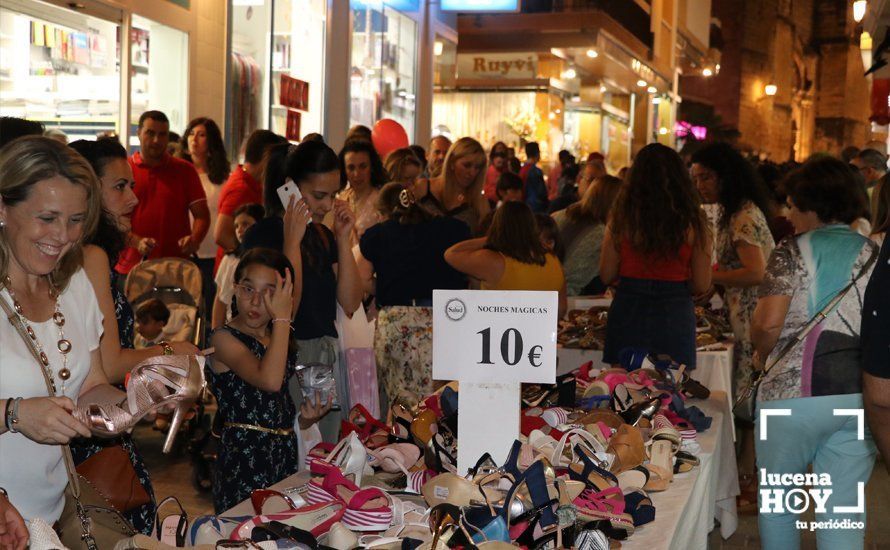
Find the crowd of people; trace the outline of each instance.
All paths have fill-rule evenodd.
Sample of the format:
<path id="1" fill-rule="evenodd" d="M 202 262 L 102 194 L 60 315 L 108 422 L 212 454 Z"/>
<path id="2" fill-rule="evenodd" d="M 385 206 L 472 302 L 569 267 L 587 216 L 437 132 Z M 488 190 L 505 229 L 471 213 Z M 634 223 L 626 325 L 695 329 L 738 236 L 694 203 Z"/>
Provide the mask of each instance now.
<path id="1" fill-rule="evenodd" d="M 604 156 L 593 152 L 581 163 L 567 150 L 545 168 L 537 142 L 525 144 L 523 165 L 502 141 L 487 150 L 474 138 L 435 136 L 426 148 L 415 145 L 379 155 L 367 127 L 354 127 L 338 153 L 316 133 L 295 145 L 267 130 L 255 130 L 246 141 L 241 164 L 232 165 L 217 123 L 204 117 L 191 120 L 171 155 L 169 119 L 160 111 L 147 111 L 138 119 L 139 150 L 131 155 L 114 137 L 66 144 L 43 136 L 41 125 L 4 117 L 0 131 L 0 297 L 38 348 L 38 361 L 12 323 L 0 323 L 0 546 L 22 548 L 27 535 L 20 518 L 57 522 L 62 514 L 67 478 L 61 445 L 69 444 L 76 465 L 115 445 L 124 448 L 147 498 L 123 513 L 137 531 L 151 534 L 157 511 L 151 480 L 127 427 L 160 408 L 167 395 L 185 391 L 190 372 L 167 382 L 168 391 L 147 403 L 127 399 L 145 361 L 169 355 L 197 357 L 204 353 L 192 342 L 168 342 L 162 335 L 169 313 L 162 302 L 142 304 L 136 314 L 122 291 L 125 276 L 144 260 L 173 257 L 193 260 L 201 269 L 208 326 L 206 379 L 217 402 L 221 437 L 213 485 L 214 508 L 219 513 L 301 468 L 307 451 L 321 442 L 336 443 L 353 404 L 338 342 L 337 318 L 362 311 L 377 319 L 374 344 L 381 410 L 413 407 L 444 384 L 432 378 L 432 293 L 434 289 L 539 290 L 558 292 L 561 315 L 570 296 L 611 294 L 603 362 L 620 366 L 625 349 L 639 349 L 696 368 L 696 306 L 721 296 L 733 334 L 737 393 L 755 373 L 781 356 L 759 387 L 758 407 L 793 409 L 794 415 L 771 421 L 769 440 L 754 440 L 755 429 L 742 426 L 739 465 L 744 498 L 756 503 L 757 467 L 773 472 L 829 472 L 839 506 L 856 503 L 856 481 L 868 481 L 878 448 L 890 458 L 890 330 L 888 306 L 890 251 L 883 245 L 890 221 L 887 157 L 881 147 L 844 151 L 841 158 L 818 154 L 799 165 L 759 164 L 726 143 L 706 143 L 682 155 L 663 144 L 648 144 L 616 176 L 608 173 Z M 796 515 L 761 515 L 761 537 L 769 547 L 794 547 Z M 299 365 L 330 365 L 335 389 L 326 396 L 305 394 L 296 375 Z M 784 354 L 806 324 L 851 280 L 854 286 L 803 344 Z M 862 547 L 862 530 L 819 532 L 824 547 Z M 832 417 L 831 408 L 866 409 L 872 432 L 863 440 L 856 437 L 856 418 Z M 280 187 L 294 185 L 300 194 L 283 203 Z M 101 423 L 115 438 L 91 438 Z M 48 396 L 43 374 L 54 385 Z M 272 460 L 253 460 L 260 451 Z"/>

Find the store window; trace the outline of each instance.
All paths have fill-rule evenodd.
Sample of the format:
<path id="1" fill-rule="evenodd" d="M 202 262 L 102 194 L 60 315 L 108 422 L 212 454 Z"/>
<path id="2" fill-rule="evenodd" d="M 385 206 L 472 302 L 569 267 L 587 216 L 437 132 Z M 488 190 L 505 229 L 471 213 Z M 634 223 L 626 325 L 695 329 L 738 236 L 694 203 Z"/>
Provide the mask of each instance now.
<path id="1" fill-rule="evenodd" d="M 322 132 L 324 120 L 324 80 L 326 0 L 232 0 L 232 53 L 229 83 L 230 129 L 233 150 L 240 150 L 246 137 L 256 128 L 268 128 L 295 141 L 309 133 Z"/>
<path id="2" fill-rule="evenodd" d="M 453 42 L 438 34 L 437 33 L 434 44 L 434 87 L 439 88 L 454 88 L 456 85 L 457 67 L 457 45 Z"/>
<path id="3" fill-rule="evenodd" d="M 389 6 L 353 0 L 352 5 L 353 21 L 351 83 L 351 125 L 362 124 L 370 127 L 378 120 L 385 118 L 396 119 L 405 129 L 411 142 L 414 138 L 417 41 L 417 23 L 409 17 Z M 408 2 L 401 2 L 399 7 L 410 10 L 417 10 Z"/>
<path id="4" fill-rule="evenodd" d="M 133 15 L 130 34 L 131 42 L 131 108 L 130 112 L 131 130 L 130 145 L 131 149 L 138 148 L 139 144 L 137 133 L 138 120 L 141 114 L 148 110 L 158 110 L 164 112 L 170 120 L 170 130 L 181 134 L 187 125 L 188 75 L 188 37 L 186 33 L 137 15 Z"/>
<path id="5" fill-rule="evenodd" d="M 21 2 L 11 0 L 0 6 L 0 115 L 22 117 L 42 122 L 47 129 L 56 128 L 65 133 L 69 139 L 95 139 L 97 135 L 119 133 L 118 125 L 120 108 L 119 24 L 33 0 Z"/>

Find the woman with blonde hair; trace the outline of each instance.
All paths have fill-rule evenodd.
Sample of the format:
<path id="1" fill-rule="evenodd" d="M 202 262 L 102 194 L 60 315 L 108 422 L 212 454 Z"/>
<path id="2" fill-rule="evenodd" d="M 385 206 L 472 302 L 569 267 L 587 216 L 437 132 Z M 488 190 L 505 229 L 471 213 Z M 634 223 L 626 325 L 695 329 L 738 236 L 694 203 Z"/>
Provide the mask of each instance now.
<path id="1" fill-rule="evenodd" d="M 609 213 L 621 186 L 621 180 L 613 176 L 605 175 L 594 180 L 579 201 L 560 211 L 555 212 L 552 216 L 559 227 L 562 243 L 565 250 L 564 270 L 566 275 L 567 291 L 569 296 L 603 293 L 606 288 L 599 277 L 600 254 Z"/>
<path id="2" fill-rule="evenodd" d="M 103 317 L 93 288 L 82 267 L 84 238 L 94 231 L 102 211 L 101 189 L 92 168 L 77 152 L 55 140 L 34 136 L 19 139 L 5 147 L 0 158 L 0 298 L 16 315 L 32 343 L 9 322 L 0 323 L 0 443 L 0 484 L 26 520 L 40 518 L 52 525 L 61 518 L 68 476 L 63 456 L 70 454 L 67 444 L 75 437 L 91 437 L 90 427 L 74 416 L 75 402 L 120 402 L 125 395 L 109 385 L 103 368 L 100 344 Z M 46 359 L 39 364 L 29 348 L 35 344 Z M 45 376 L 51 380 L 52 392 L 46 387 Z"/>
<path id="3" fill-rule="evenodd" d="M 461 220 L 468 225 L 473 233 L 477 231 L 480 224 L 490 210 L 490 206 L 482 193 L 485 177 L 487 158 L 484 150 L 479 142 L 469 137 L 464 137 L 455 142 L 450 148 L 445 158 L 441 174 L 430 182 L 429 193 L 419 203 L 432 212 Z"/>
<path id="4" fill-rule="evenodd" d="M 422 174 L 423 168 L 422 163 L 415 153 L 411 148 L 407 147 L 392 151 L 387 157 L 384 166 L 389 182 L 396 182 L 404 184 L 415 198 L 419 199 L 428 194 L 430 185 L 429 180 L 422 178 Z"/>

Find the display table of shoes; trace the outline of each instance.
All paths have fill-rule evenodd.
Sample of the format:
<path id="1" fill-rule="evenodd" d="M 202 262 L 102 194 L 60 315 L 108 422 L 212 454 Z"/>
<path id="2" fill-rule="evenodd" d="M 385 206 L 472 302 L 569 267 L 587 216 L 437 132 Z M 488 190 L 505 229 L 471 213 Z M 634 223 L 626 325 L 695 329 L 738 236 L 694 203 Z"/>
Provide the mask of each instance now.
<path id="1" fill-rule="evenodd" d="M 499 546 L 568 547 L 584 550 L 604 550 L 619 540 L 623 549 L 703 549 L 708 547 L 708 534 L 718 522 L 721 536 L 728 539 L 737 529 L 736 497 L 739 489 L 728 402 L 723 392 L 713 392 L 708 399 L 684 399 L 675 394 L 669 406 L 656 397 L 654 410 L 633 415 L 642 401 L 625 409 L 619 401 L 633 393 L 631 380 L 646 382 L 646 376 L 626 375 L 628 384 L 618 384 L 612 396 L 612 408 L 570 409 L 544 405 L 523 409 L 523 437 L 515 442 L 502 466 L 487 455 L 464 477 L 442 460 L 433 468 L 440 452 L 454 454 L 453 441 L 425 444 L 434 455 L 422 456 L 399 447 L 410 443 L 373 444 L 372 428 L 348 433 L 338 446 L 326 449 L 327 456 L 318 460 L 310 453 L 311 472 L 296 473 L 225 512 L 214 524 L 228 528 L 225 536 L 235 538 L 257 537 L 257 530 L 296 527 L 289 536 L 315 537 L 323 545 L 340 550 L 358 547 L 403 549 L 403 539 L 411 539 L 422 550 L 441 550 L 445 548 L 497 540 Z M 429 397 L 406 427 L 410 436 L 423 443 L 432 424 L 448 431 L 449 418 L 456 414 L 456 391 Z M 414 468 L 401 478 L 402 489 L 379 484 L 386 469 L 395 474 L 395 463 Z M 388 433 L 403 435 L 391 425 Z M 537 524 L 553 526 L 542 531 Z M 452 445 L 450 452 L 439 445 Z M 533 420 L 538 428 L 528 429 Z"/>
<path id="2" fill-rule="evenodd" d="M 739 492 L 736 458 L 732 437 L 732 421 L 726 397 L 720 392 L 713 392 L 708 400 L 690 400 L 689 404 L 695 405 L 713 419 L 710 430 L 698 434 L 700 466 L 686 473 L 676 474 L 668 491 L 651 493 L 651 497 L 657 512 L 655 521 L 637 528 L 633 535 L 627 540 L 622 542 L 622 549 L 703 549 L 708 547 L 708 534 L 718 521 L 721 536 L 726 540 L 737 530 L 738 520 L 735 497 Z"/>

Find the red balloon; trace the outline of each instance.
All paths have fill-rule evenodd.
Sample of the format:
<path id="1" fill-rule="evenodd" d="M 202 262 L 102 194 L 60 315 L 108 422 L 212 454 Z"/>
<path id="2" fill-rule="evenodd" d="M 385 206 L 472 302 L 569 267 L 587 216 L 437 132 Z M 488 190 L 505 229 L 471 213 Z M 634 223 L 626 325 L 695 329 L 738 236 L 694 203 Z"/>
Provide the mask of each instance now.
<path id="1" fill-rule="evenodd" d="M 381 158 L 385 160 L 389 153 L 398 149 L 404 148 L 409 146 L 409 142 L 407 134 L 402 125 L 391 119 L 381 119 L 373 126 L 372 133 L 372 141 L 375 148 Z"/>

